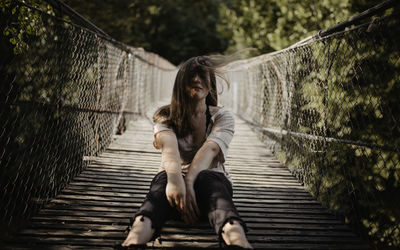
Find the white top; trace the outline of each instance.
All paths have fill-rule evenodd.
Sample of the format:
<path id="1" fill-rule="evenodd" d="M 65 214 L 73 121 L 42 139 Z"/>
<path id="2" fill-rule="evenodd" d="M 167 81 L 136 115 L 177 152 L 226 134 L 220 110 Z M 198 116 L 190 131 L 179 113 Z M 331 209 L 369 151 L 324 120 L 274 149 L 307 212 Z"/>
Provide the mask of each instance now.
<path id="1" fill-rule="evenodd" d="M 225 169 L 224 163 L 226 158 L 230 143 L 233 137 L 235 127 L 234 116 L 230 111 L 222 107 L 213 114 L 210 108 L 211 119 L 206 130 L 206 138 L 205 142 L 210 141 L 217 143 L 221 150 L 219 154 L 214 158 L 209 167 L 210 170 L 224 173 L 228 180 L 232 182 L 232 181 L 228 173 Z M 178 145 L 181 159 L 182 173 L 184 175 L 186 174 L 195 155 L 202 145 L 196 146 L 193 142 L 193 138 L 192 134 L 189 134 L 182 138 L 178 138 Z M 154 136 L 161 131 L 170 131 L 174 132 L 171 128 L 160 122 L 154 123 Z M 159 150 L 159 147 L 154 140 L 154 147 Z M 159 171 L 165 170 L 161 164 Z"/>

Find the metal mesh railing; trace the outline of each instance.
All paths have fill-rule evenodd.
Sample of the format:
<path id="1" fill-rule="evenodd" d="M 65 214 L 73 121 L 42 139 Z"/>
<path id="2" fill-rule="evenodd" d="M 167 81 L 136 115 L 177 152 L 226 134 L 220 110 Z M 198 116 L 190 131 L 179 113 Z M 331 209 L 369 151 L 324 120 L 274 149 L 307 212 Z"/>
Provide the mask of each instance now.
<path id="1" fill-rule="evenodd" d="M 138 49 L 119 44 L 111 39 L 13 0 L 10 6 L 3 9 L 2 14 L 7 23 L 3 31 L 2 43 L 9 46 L 8 54 L 4 54 L 9 60 L 1 64 L 0 109 L 0 209 L 2 236 L 20 225 L 61 189 L 88 164 L 92 156 L 96 156 L 109 145 L 115 133 L 123 132 L 129 121 L 145 113 L 154 101 L 170 96 L 176 67 L 157 55 Z M 12 31 L 24 30 L 21 36 L 12 37 Z"/>
<path id="2" fill-rule="evenodd" d="M 400 146 L 400 107 L 399 102 L 400 88 L 400 19 L 396 7 L 386 11 L 386 15 L 348 29 L 323 37 L 317 35 L 285 50 L 229 64 L 226 69 L 231 85 L 230 90 L 225 92 L 221 98 L 222 102 L 254 127 L 262 138 L 291 171 L 324 205 L 342 214 L 345 220 L 353 225 L 356 230 L 378 247 L 400 246 L 400 164 L 399 160 Z"/>

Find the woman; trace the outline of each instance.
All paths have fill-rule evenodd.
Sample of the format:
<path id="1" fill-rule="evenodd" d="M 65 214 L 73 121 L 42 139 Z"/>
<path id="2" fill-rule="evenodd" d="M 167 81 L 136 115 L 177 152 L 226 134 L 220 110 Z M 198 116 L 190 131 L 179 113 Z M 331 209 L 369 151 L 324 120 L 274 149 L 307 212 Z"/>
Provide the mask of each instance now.
<path id="1" fill-rule="evenodd" d="M 143 204 L 134 217 L 132 228 L 124 242 L 119 246 L 123 248 L 143 246 L 149 241 L 158 237 L 163 223 L 168 219 L 181 217 L 186 223 L 193 223 L 203 216 L 207 216 L 211 225 L 219 236 L 220 243 L 231 248 L 252 248 L 245 236 L 246 228 L 245 224 L 238 214 L 232 200 L 232 187 L 231 180 L 223 165 L 226 158 L 227 151 L 234 132 L 234 117 L 228 110 L 217 106 L 216 70 L 210 57 L 200 56 L 189 59 L 181 66 L 177 74 L 174 85 L 171 104 L 157 110 L 153 118 L 154 122 L 154 146 L 162 151 L 162 157 L 160 170 L 151 183 L 150 190 Z"/>

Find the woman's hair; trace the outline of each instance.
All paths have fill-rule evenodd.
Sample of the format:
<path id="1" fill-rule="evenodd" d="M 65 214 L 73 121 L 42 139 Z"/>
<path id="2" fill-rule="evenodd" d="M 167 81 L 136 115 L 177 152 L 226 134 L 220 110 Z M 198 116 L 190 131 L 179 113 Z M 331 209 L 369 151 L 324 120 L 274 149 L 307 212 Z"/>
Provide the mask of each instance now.
<path id="1" fill-rule="evenodd" d="M 201 78 L 202 82 L 208 87 L 209 93 L 206 98 L 206 105 L 217 106 L 218 102 L 218 97 L 216 77 L 217 76 L 221 77 L 228 85 L 228 82 L 218 70 L 216 69 L 223 64 L 217 62 L 217 60 L 213 60 L 212 56 L 200 56 L 196 57 L 192 57 L 180 66 L 180 67 L 175 80 L 170 104 L 160 107 L 155 113 L 153 117 L 153 122 L 161 122 L 172 128 L 176 134 L 178 138 L 186 136 L 191 130 L 190 116 L 192 113 L 190 102 L 190 97 L 186 89 L 191 83 L 193 78 L 197 75 Z"/>

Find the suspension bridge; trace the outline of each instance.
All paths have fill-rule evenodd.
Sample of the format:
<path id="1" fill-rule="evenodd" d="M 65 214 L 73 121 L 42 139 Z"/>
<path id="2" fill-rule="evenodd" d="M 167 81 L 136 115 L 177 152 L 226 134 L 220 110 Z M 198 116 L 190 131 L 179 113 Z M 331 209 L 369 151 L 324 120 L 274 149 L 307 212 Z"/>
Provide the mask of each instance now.
<path id="1" fill-rule="evenodd" d="M 373 249 L 375 239 L 388 240 L 392 248 L 399 243 L 399 211 L 394 193 L 399 190 L 399 165 L 400 111 L 397 103 L 399 75 L 399 14 L 393 6 L 385 3 L 353 19 L 319 33 L 281 51 L 231 63 L 223 68 L 231 85 L 220 94 L 220 105 L 230 109 L 236 114 L 236 128 L 226 164 L 234 184 L 234 201 L 249 229 L 248 238 L 253 247 L 260 249 Z M 145 197 L 151 180 L 158 170 L 161 153 L 154 148 L 151 116 L 157 106 L 168 103 L 177 68 L 158 55 L 122 44 L 87 26 L 55 17 L 25 4 L 16 2 L 17 12 L 36 18 L 37 28 L 18 43 L 23 53 L 11 56 L 6 68 L 0 72 L 5 84 L 1 87 L 0 134 L 2 249 L 44 248 L 65 249 L 110 249 L 125 238 L 130 221 Z M 205 221 L 190 226 L 178 221 L 169 221 L 163 228 L 160 238 L 146 245 L 153 248 L 218 248 L 217 236 Z"/>

